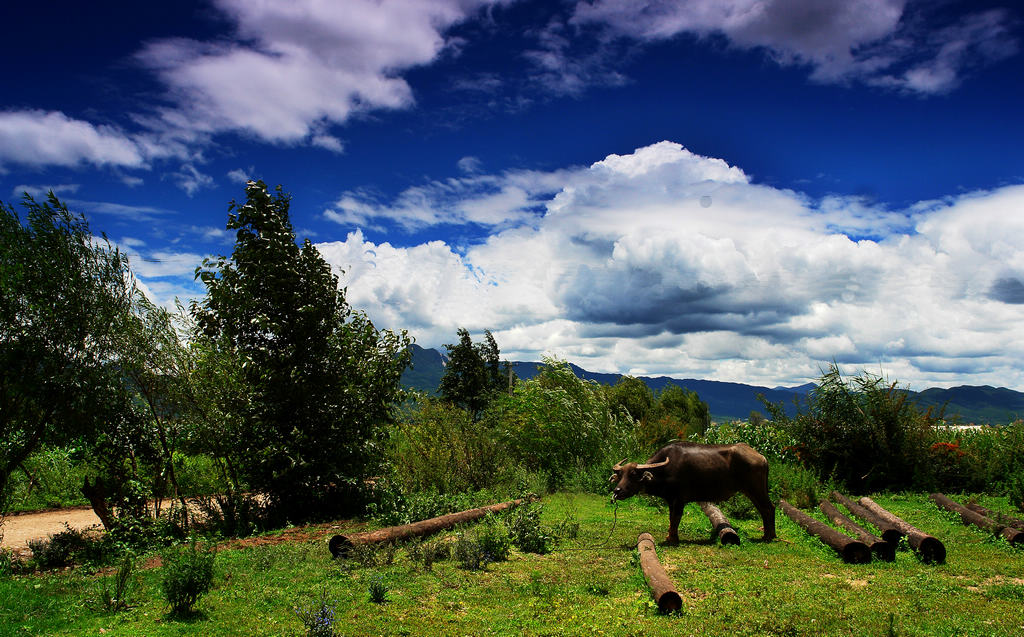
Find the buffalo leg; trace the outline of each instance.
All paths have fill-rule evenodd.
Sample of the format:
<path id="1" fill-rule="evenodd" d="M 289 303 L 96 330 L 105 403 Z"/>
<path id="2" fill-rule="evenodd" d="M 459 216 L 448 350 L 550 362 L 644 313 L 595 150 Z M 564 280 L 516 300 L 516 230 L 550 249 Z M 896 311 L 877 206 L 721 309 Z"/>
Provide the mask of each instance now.
<path id="1" fill-rule="evenodd" d="M 675 500 L 670 503 L 669 509 L 669 531 L 665 543 L 669 545 L 676 545 L 679 543 L 678 532 L 678 526 L 682 516 L 686 503 Z"/>
<path id="2" fill-rule="evenodd" d="M 770 541 L 776 537 L 775 522 L 775 507 L 772 503 L 768 494 L 767 483 L 763 491 L 759 489 L 755 492 L 743 492 L 751 501 L 762 518 L 764 532 L 763 541 Z"/>

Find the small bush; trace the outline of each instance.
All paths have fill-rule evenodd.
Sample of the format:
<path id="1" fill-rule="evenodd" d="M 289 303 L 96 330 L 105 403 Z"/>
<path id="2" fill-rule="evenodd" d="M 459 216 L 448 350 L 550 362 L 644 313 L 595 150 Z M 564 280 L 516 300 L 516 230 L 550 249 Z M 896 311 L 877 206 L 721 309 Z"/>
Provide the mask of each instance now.
<path id="1" fill-rule="evenodd" d="M 483 547 L 480 542 L 478 537 L 472 533 L 463 533 L 459 535 L 455 545 L 454 554 L 456 559 L 461 567 L 467 570 L 482 570 L 486 565 L 486 558 Z"/>
<path id="2" fill-rule="evenodd" d="M 521 551 L 530 553 L 545 554 L 551 551 L 555 539 L 551 531 L 541 524 L 542 504 L 530 502 L 516 507 L 507 514 L 506 521 L 513 545 Z"/>
<path id="3" fill-rule="evenodd" d="M 329 596 L 325 587 L 315 602 L 311 605 L 298 608 L 295 612 L 303 623 L 307 637 L 333 637 L 336 633 L 334 627 L 336 615 L 336 603 Z"/>
<path id="4" fill-rule="evenodd" d="M 488 515 L 484 521 L 478 526 L 477 537 L 484 555 L 484 559 L 488 562 L 498 562 L 507 560 L 512 548 L 512 543 L 508 527 L 500 517 L 493 515 Z"/>
<path id="5" fill-rule="evenodd" d="M 31 566 L 39 570 L 46 570 L 66 567 L 78 561 L 85 553 L 89 545 L 89 540 L 83 531 L 72 528 L 65 523 L 65 530 L 51 535 L 47 539 L 31 540 L 27 544 L 32 551 Z"/>
<path id="6" fill-rule="evenodd" d="M 415 562 L 421 564 L 424 570 L 430 571 L 435 562 L 450 559 L 451 549 L 441 538 L 434 538 L 426 541 L 411 543 L 408 548 L 410 558 Z"/>
<path id="7" fill-rule="evenodd" d="M 821 484 L 814 472 L 798 464 L 778 462 L 771 465 L 769 473 L 769 489 L 772 501 L 777 503 L 780 498 L 784 498 L 795 507 L 803 509 L 812 509 L 817 507 L 818 503 L 831 489 Z"/>
<path id="8" fill-rule="evenodd" d="M 386 580 L 382 574 L 376 573 L 370 579 L 368 586 L 369 599 L 372 603 L 379 604 L 387 603 L 389 589 Z"/>
<path id="9" fill-rule="evenodd" d="M 105 580 L 102 585 L 100 592 L 100 602 L 102 609 L 108 612 L 116 612 L 128 609 L 129 605 L 128 599 L 134 587 L 135 581 L 133 577 L 134 569 L 134 559 L 130 554 L 126 554 L 122 559 L 113 577 Z"/>
<path id="10" fill-rule="evenodd" d="M 173 614 L 185 614 L 191 612 L 200 598 L 208 592 L 212 584 L 216 553 L 213 547 L 203 548 L 194 542 L 190 544 L 171 548 L 162 554 L 163 564 L 161 588 Z"/>

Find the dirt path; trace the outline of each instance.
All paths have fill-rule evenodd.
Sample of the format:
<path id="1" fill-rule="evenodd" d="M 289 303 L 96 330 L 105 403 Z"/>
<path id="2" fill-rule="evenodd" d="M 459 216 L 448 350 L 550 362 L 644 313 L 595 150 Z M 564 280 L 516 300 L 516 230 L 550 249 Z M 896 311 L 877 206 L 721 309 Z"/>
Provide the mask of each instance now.
<path id="1" fill-rule="evenodd" d="M 84 506 L 32 513 L 14 514 L 5 517 L 0 532 L 3 536 L 0 545 L 22 555 L 29 553 L 28 542 L 33 539 L 44 538 L 63 530 L 66 522 L 71 528 L 83 530 L 91 527 L 102 528 L 101 523 L 90 507 Z"/>

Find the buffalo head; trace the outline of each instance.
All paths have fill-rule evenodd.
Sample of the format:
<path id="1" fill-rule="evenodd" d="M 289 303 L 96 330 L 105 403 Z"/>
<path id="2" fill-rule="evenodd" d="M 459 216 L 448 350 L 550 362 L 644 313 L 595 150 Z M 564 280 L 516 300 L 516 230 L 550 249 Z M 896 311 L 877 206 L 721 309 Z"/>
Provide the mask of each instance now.
<path id="1" fill-rule="evenodd" d="M 626 499 L 634 495 L 648 483 L 652 482 L 656 479 L 652 469 L 666 466 L 671 459 L 666 458 L 662 461 L 650 464 L 638 464 L 633 462 L 622 464 L 626 458 L 613 466 L 613 473 L 609 481 L 617 483 L 612 492 L 613 499 L 618 500 Z"/>

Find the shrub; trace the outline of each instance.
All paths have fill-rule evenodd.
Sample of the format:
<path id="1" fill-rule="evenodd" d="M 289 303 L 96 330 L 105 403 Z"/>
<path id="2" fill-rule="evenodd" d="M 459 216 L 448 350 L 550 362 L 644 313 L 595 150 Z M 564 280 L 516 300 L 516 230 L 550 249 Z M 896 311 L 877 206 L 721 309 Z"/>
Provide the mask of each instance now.
<path id="1" fill-rule="evenodd" d="M 376 573 L 370 578 L 368 586 L 369 599 L 372 603 L 379 604 L 387 603 L 389 589 L 386 580 L 382 574 Z"/>
<path id="2" fill-rule="evenodd" d="M 113 577 L 105 580 L 101 586 L 100 595 L 100 602 L 102 609 L 111 612 L 118 612 L 129 608 L 128 598 L 134 586 L 135 581 L 133 577 L 134 569 L 134 559 L 130 554 L 126 554 L 122 559 Z"/>
<path id="3" fill-rule="evenodd" d="M 329 597 L 325 586 L 315 602 L 308 606 L 304 606 L 296 609 L 296 613 L 302 622 L 305 629 L 307 637 L 334 637 L 335 633 L 334 626 L 336 614 L 336 603 Z"/>
<path id="4" fill-rule="evenodd" d="M 216 554 L 214 547 L 200 547 L 195 541 L 190 544 L 173 547 L 162 554 L 163 562 L 161 588 L 173 614 L 185 614 L 191 612 L 200 598 L 208 592 L 212 584 Z"/>
<path id="5" fill-rule="evenodd" d="M 769 473 L 769 491 L 773 502 L 777 502 L 780 498 L 784 498 L 795 507 L 805 509 L 812 509 L 816 507 L 821 499 L 832 489 L 821 484 L 813 471 L 795 463 L 785 463 L 779 462 L 772 464 Z"/>
<path id="6" fill-rule="evenodd" d="M 450 547 L 444 542 L 442 538 L 438 537 L 424 541 L 415 541 L 411 543 L 408 548 L 410 558 L 414 561 L 421 564 L 424 570 L 431 571 L 433 563 L 449 559 L 451 552 Z"/>
<path id="7" fill-rule="evenodd" d="M 498 516 L 491 514 L 477 527 L 477 536 L 486 562 L 498 562 L 507 560 L 512 548 L 512 543 L 509 530 L 504 521 Z"/>
<path id="8" fill-rule="evenodd" d="M 542 504 L 531 502 L 516 507 L 506 514 L 506 523 L 509 529 L 512 543 L 520 551 L 539 554 L 545 554 L 551 551 L 554 543 L 554 537 L 550 530 L 541 524 Z"/>
<path id="9" fill-rule="evenodd" d="M 65 522 L 65 530 L 51 535 L 46 539 L 29 540 L 28 545 L 33 554 L 30 562 L 33 567 L 40 570 L 46 570 L 66 567 L 80 560 L 87 550 L 89 545 L 89 540 L 83 531 L 72 528 Z"/>
<path id="10" fill-rule="evenodd" d="M 796 443 L 795 451 L 804 463 L 813 468 L 821 479 L 834 478 L 852 490 L 860 492 L 907 488 L 915 484 L 916 478 L 928 470 L 930 459 L 928 450 L 935 438 L 934 427 L 936 420 L 929 412 L 923 413 L 908 398 L 907 393 L 896 386 L 866 372 L 849 380 L 843 379 L 837 366 L 833 365 L 819 380 L 817 388 L 808 396 L 802 410 L 791 420 L 780 405 L 766 405 L 777 425 L 789 431 Z"/>
<path id="11" fill-rule="evenodd" d="M 485 567 L 486 563 L 486 558 L 483 547 L 478 537 L 473 532 L 465 532 L 458 535 L 454 550 L 454 555 L 460 566 L 467 570 L 479 570 Z"/>

